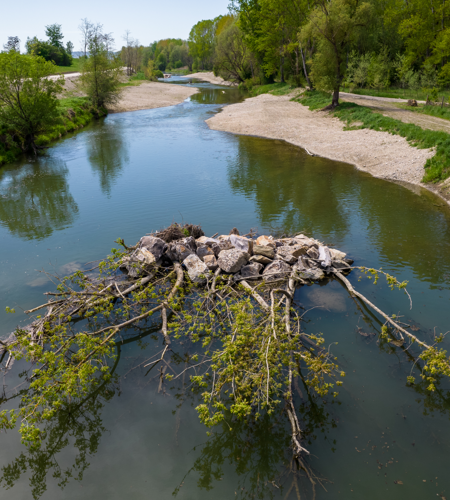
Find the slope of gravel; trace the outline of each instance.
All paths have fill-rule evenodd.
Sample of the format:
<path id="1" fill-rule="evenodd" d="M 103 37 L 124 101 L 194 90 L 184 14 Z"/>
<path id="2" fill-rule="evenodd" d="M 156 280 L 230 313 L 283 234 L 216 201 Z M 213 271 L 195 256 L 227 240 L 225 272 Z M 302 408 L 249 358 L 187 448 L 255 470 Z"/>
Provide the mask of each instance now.
<path id="1" fill-rule="evenodd" d="M 188 75 L 183 76 L 183 77 L 188 78 L 194 78 L 208 82 L 214 84 L 228 86 L 236 86 L 236 84 L 232 82 L 227 81 L 220 77 L 215 76 L 213 72 L 197 72 L 199 73 L 195 73 Z"/>
<path id="2" fill-rule="evenodd" d="M 304 148 L 311 153 L 331 159 L 352 164 L 361 170 L 368 172 L 374 176 L 390 180 L 406 182 L 426 187 L 421 181 L 424 174 L 424 165 L 427 159 L 433 156 L 434 151 L 429 149 L 418 149 L 410 146 L 404 138 L 384 132 L 379 132 L 366 129 L 344 131 L 344 124 L 337 118 L 331 117 L 328 113 L 319 111 L 312 112 L 306 107 L 290 100 L 292 95 L 276 96 L 269 94 L 263 94 L 257 97 L 248 99 L 241 103 L 227 106 L 218 114 L 206 121 L 211 129 L 283 140 Z"/>

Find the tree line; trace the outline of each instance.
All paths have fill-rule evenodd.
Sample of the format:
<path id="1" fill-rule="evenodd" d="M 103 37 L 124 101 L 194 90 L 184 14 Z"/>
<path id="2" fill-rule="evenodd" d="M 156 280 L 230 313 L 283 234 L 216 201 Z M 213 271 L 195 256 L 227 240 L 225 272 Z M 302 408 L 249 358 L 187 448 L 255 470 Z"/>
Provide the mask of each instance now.
<path id="1" fill-rule="evenodd" d="M 318 89 L 333 92 L 332 106 L 338 105 L 339 91 L 342 86 L 353 88 L 365 87 L 384 89 L 392 86 L 411 89 L 448 87 L 450 83 L 450 5 L 443 0 L 436 2 L 385 0 L 233 0 L 228 15 L 198 22 L 191 30 L 188 43 L 194 69 L 212 70 L 221 77 L 249 86 L 277 81 L 298 85 L 313 86 Z"/>

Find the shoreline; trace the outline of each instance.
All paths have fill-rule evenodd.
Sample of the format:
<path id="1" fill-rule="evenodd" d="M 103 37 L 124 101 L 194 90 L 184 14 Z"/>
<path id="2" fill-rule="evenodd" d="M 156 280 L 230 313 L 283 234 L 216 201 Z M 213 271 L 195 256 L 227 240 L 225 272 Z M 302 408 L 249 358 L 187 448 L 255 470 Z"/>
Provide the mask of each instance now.
<path id="1" fill-rule="evenodd" d="M 233 87 L 237 87 L 237 84 L 232 82 L 227 81 L 220 77 L 215 76 L 213 72 L 198 72 L 187 75 L 183 75 L 182 78 L 194 78 L 205 81 L 212 84 L 227 86 Z"/>
<path id="2" fill-rule="evenodd" d="M 415 186 L 428 190 L 450 205 L 450 196 L 443 189 L 450 189 L 450 180 L 437 185 L 424 184 L 422 180 L 426 161 L 436 153 L 433 149 L 419 149 L 412 146 L 402 137 L 368 129 L 344 130 L 345 124 L 335 117 L 330 116 L 327 112 L 311 111 L 300 103 L 291 100 L 292 95 L 276 96 L 268 93 L 255 97 L 246 99 L 244 102 L 227 106 L 206 122 L 211 129 L 238 134 L 281 140 L 302 148 L 309 154 L 353 165 L 357 169 L 368 173 L 375 177 L 397 183 Z"/>
<path id="3" fill-rule="evenodd" d="M 176 105 L 181 103 L 189 97 L 199 92 L 198 88 L 190 87 L 186 87 L 181 85 L 158 82 L 144 82 L 139 85 L 125 87 L 119 102 L 115 105 L 108 108 L 108 113 L 116 113 L 159 108 Z"/>

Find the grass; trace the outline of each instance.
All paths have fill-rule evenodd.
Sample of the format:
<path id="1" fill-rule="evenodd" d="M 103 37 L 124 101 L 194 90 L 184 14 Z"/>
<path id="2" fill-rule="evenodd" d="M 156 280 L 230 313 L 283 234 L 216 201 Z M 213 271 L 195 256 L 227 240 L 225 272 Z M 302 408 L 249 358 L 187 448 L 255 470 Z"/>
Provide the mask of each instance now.
<path id="1" fill-rule="evenodd" d="M 266 93 L 270 93 L 274 95 L 284 95 L 289 93 L 295 88 L 287 83 L 282 83 L 278 82 L 278 83 L 263 85 L 254 86 L 250 92 L 251 95 L 255 97 L 262 94 Z"/>
<path id="2" fill-rule="evenodd" d="M 95 119 L 106 115 L 106 110 L 97 110 L 93 108 L 86 97 L 73 97 L 58 100 L 59 114 L 54 123 L 50 125 L 45 133 L 40 135 L 36 139 L 36 145 L 45 146 L 52 142 L 69 133 L 85 126 Z M 22 154 L 21 149 L 13 141 L 9 141 L 7 150 L 5 145 L 0 142 L 0 165 L 16 161 Z"/>
<path id="3" fill-rule="evenodd" d="M 75 72 L 79 72 L 81 68 L 81 60 L 79 59 L 73 59 L 73 62 L 71 66 L 55 66 L 55 73 L 53 74 L 64 73 Z"/>
<path id="4" fill-rule="evenodd" d="M 347 130 L 367 128 L 372 130 L 388 132 L 406 138 L 410 145 L 419 148 L 436 148 L 436 154 L 426 162 L 423 182 L 438 182 L 450 177 L 450 135 L 444 132 L 438 131 L 425 130 L 416 125 L 400 121 L 392 118 L 386 117 L 367 108 L 353 103 L 341 102 L 340 106 L 331 113 L 347 124 Z M 301 97 L 294 99 L 313 110 L 321 109 L 330 104 L 332 95 L 316 91 L 307 91 Z M 351 127 L 353 123 L 358 123 L 358 126 Z"/>
<path id="5" fill-rule="evenodd" d="M 367 89 L 358 89 L 344 88 L 344 87 L 340 89 L 343 92 L 347 92 L 359 95 L 363 95 L 379 97 L 390 98 L 407 99 L 426 100 L 430 93 L 429 91 L 421 89 L 416 90 L 408 89 L 391 88 L 383 90 Z M 450 92 L 446 91 L 447 92 L 440 92 L 439 97 L 439 101 L 441 101 L 443 96 L 446 103 L 450 95 Z"/>
<path id="6" fill-rule="evenodd" d="M 443 119 L 450 120 L 450 106 L 444 104 L 444 108 L 439 105 L 418 105 L 418 107 L 413 107 L 405 105 L 399 104 L 397 106 L 403 109 L 407 109 L 407 110 Z"/>

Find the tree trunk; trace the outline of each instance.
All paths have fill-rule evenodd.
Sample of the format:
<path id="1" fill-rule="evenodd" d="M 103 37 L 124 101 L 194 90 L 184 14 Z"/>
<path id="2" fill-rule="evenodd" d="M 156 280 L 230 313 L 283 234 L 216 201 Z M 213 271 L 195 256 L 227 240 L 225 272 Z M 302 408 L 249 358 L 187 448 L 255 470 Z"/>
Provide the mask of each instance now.
<path id="1" fill-rule="evenodd" d="M 333 109 L 339 105 L 339 87 L 333 91 L 332 101 L 331 105 L 331 109 Z"/>
<path id="2" fill-rule="evenodd" d="M 284 74 L 284 56 L 281 57 L 280 66 L 280 79 L 281 83 L 285 83 Z"/>
<path id="3" fill-rule="evenodd" d="M 311 86 L 309 78 L 306 67 L 305 59 L 303 51 L 301 46 L 300 44 L 300 48 L 302 60 L 304 73 L 306 80 L 307 84 L 311 89 Z"/>

